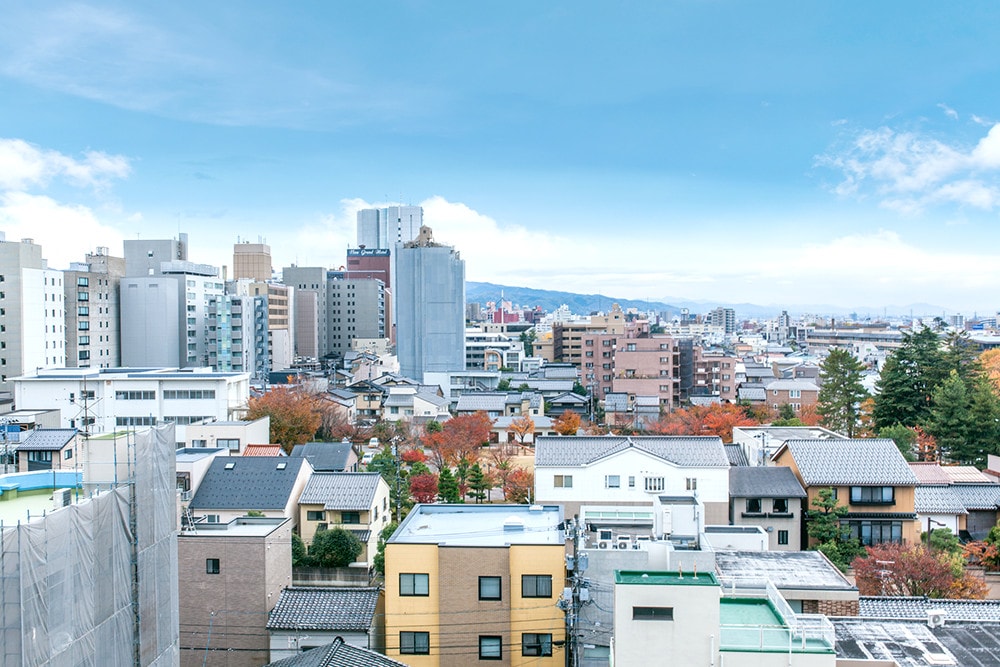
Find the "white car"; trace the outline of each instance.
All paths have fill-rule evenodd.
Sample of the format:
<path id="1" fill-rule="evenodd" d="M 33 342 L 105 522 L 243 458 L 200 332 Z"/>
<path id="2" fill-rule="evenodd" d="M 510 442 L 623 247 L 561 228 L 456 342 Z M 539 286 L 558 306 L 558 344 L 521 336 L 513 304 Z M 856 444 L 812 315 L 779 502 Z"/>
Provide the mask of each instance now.
<path id="1" fill-rule="evenodd" d="M 368 451 L 364 454 L 361 460 L 361 464 L 365 466 L 369 465 L 375 456 L 375 452 Z"/>

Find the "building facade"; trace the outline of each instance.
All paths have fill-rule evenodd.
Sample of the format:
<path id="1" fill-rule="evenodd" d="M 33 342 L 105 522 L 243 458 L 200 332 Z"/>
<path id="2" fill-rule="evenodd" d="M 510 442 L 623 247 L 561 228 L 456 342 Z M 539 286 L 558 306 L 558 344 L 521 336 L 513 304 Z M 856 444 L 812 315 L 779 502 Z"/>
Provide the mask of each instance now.
<path id="1" fill-rule="evenodd" d="M 111 368 L 120 366 L 120 283 L 125 271 L 125 258 L 111 257 L 107 248 L 99 247 L 94 254 L 87 253 L 85 263 L 74 263 L 64 274 L 66 336 L 66 366 Z"/>

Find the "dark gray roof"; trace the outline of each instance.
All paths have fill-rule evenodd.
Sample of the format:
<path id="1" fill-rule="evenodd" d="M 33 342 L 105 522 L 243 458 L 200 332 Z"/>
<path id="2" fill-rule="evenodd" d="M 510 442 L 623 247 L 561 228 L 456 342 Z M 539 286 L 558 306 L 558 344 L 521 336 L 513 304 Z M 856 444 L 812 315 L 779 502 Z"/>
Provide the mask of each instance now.
<path id="1" fill-rule="evenodd" d="M 729 484 L 731 497 L 752 498 L 806 498 L 806 492 L 790 468 L 782 466 L 773 467 L 748 466 L 730 468 Z"/>
<path id="2" fill-rule="evenodd" d="M 873 597 L 861 596 L 859 600 L 859 616 L 887 619 L 901 619 L 926 620 L 928 610 L 940 610 L 944 612 L 946 621 L 959 620 L 1000 622 L 1000 600 L 931 599 L 924 597 Z"/>
<path id="3" fill-rule="evenodd" d="M 735 444 L 724 444 L 727 456 L 732 466 L 748 466 L 749 464 L 746 454 L 742 446 L 734 443 Z"/>
<path id="4" fill-rule="evenodd" d="M 284 509 L 288 503 L 297 477 L 302 467 L 306 463 L 305 459 L 284 457 L 228 457 L 218 456 L 213 460 L 189 506 L 193 510 L 225 509 L 230 510 L 273 510 Z M 232 463 L 231 470 L 225 468 Z"/>
<path id="5" fill-rule="evenodd" d="M 78 432 L 77 429 L 36 429 L 18 445 L 17 451 L 56 451 L 60 450 L 74 438 Z"/>
<path id="6" fill-rule="evenodd" d="M 958 494 L 949 486 L 930 486 L 920 485 L 915 488 L 915 498 L 914 509 L 917 513 L 926 514 L 967 514 L 965 506 Z"/>
<path id="7" fill-rule="evenodd" d="M 294 446 L 291 453 L 291 457 L 303 457 L 309 461 L 315 471 L 322 472 L 340 472 L 346 470 L 352 451 L 351 443 L 338 443 L 313 442 Z"/>
<path id="8" fill-rule="evenodd" d="M 583 466 L 632 448 L 681 466 L 690 467 L 729 467 L 729 461 L 720 437 L 715 436 L 540 436 L 536 438 L 535 455 L 535 466 Z"/>
<path id="9" fill-rule="evenodd" d="M 1000 624 L 989 622 L 971 622 L 965 621 L 947 622 L 942 626 L 930 629 L 924 621 L 845 617 L 831 619 L 834 625 L 836 638 L 835 650 L 838 659 L 895 661 L 900 667 L 915 667 L 935 664 L 968 667 L 986 667 L 1000 665 Z"/>
<path id="10" fill-rule="evenodd" d="M 1000 504 L 1000 484 L 955 484 L 950 487 L 960 500 L 966 510 L 995 510 Z"/>
<path id="11" fill-rule="evenodd" d="M 264 667 L 408 667 L 403 663 L 396 661 L 374 651 L 346 644 L 340 636 L 333 643 L 316 648 L 294 656 L 270 663 Z"/>
<path id="12" fill-rule="evenodd" d="M 379 587 L 352 588 L 318 587 L 290 587 L 282 590 L 278 602 L 269 614 L 267 629 L 332 631 L 353 632 L 367 632 L 372 625 L 380 592 Z"/>
<path id="13" fill-rule="evenodd" d="M 721 578 L 736 580 L 751 578 L 767 579 L 780 589 L 857 590 L 819 551 L 717 551 L 716 556 L 716 568 Z"/>
<path id="14" fill-rule="evenodd" d="M 299 499 L 299 504 L 323 504 L 326 510 L 370 510 L 381 478 L 380 473 L 342 472 L 332 473 L 313 473 Z"/>
<path id="15" fill-rule="evenodd" d="M 892 439 L 804 440 L 787 440 L 784 445 L 790 452 L 806 486 L 831 485 L 873 485 L 916 486 L 919 482 Z"/>

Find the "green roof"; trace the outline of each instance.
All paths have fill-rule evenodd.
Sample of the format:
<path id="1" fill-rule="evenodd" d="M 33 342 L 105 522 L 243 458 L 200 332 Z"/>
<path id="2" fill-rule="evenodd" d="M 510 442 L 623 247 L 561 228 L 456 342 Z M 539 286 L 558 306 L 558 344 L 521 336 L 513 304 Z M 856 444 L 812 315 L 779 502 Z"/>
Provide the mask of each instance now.
<path id="1" fill-rule="evenodd" d="M 714 573 L 708 572 L 695 573 L 691 572 L 663 571 L 621 571 L 615 570 L 615 584 L 645 585 L 700 586 L 715 586 L 719 585 Z"/>

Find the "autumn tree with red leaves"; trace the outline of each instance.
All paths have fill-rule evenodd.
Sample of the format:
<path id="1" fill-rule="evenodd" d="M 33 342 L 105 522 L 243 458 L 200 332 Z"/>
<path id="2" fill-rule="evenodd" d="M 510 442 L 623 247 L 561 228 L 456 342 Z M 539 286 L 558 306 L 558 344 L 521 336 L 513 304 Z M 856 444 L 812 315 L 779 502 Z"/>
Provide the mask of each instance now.
<path id="1" fill-rule="evenodd" d="M 481 448 L 488 443 L 494 421 L 482 410 L 473 414 L 454 417 L 445 422 L 440 431 L 428 432 L 422 439 L 425 447 L 430 450 L 432 460 L 438 469 L 456 464 L 460 461 L 474 462 L 478 459 Z"/>
<path id="2" fill-rule="evenodd" d="M 322 421 L 322 407 L 314 395 L 290 386 L 277 386 L 262 396 L 249 398 L 247 419 L 252 421 L 266 416 L 270 418 L 270 441 L 279 444 L 288 454 L 295 445 L 306 443 L 314 439 Z"/>
<path id="3" fill-rule="evenodd" d="M 517 467 L 508 475 L 506 481 L 502 487 L 505 499 L 509 502 L 522 504 L 530 502 L 532 495 L 534 484 L 534 474 L 524 468 Z"/>
<path id="4" fill-rule="evenodd" d="M 529 435 L 533 435 L 535 428 L 535 423 L 528 414 L 523 416 L 513 419 L 507 430 L 513 433 L 519 445 L 523 448 Z"/>
<path id="5" fill-rule="evenodd" d="M 437 497 L 438 491 L 438 476 L 432 473 L 425 473 L 411 477 L 409 481 L 409 486 L 410 492 L 415 502 L 420 503 L 433 503 Z"/>
<path id="6" fill-rule="evenodd" d="M 983 581 L 965 571 L 962 556 L 944 551 L 929 551 L 923 544 L 905 545 L 894 543 L 883 543 L 867 547 L 867 556 L 855 559 L 853 565 L 859 594 L 865 596 L 910 596 L 936 598 L 971 599 L 984 599 L 988 591 Z"/>
<path id="7" fill-rule="evenodd" d="M 560 435 L 566 436 L 575 435 L 581 426 L 581 419 L 579 414 L 572 410 L 567 409 L 561 414 L 553 420 L 552 424 L 555 431 Z"/>
<path id="8" fill-rule="evenodd" d="M 651 434 L 670 435 L 718 436 L 727 443 L 732 441 L 733 428 L 741 426 L 754 426 L 759 425 L 758 421 L 749 417 L 741 406 L 732 404 L 716 404 L 709 406 L 693 406 L 676 410 L 662 415 L 658 421 L 650 424 L 648 429 Z"/>

